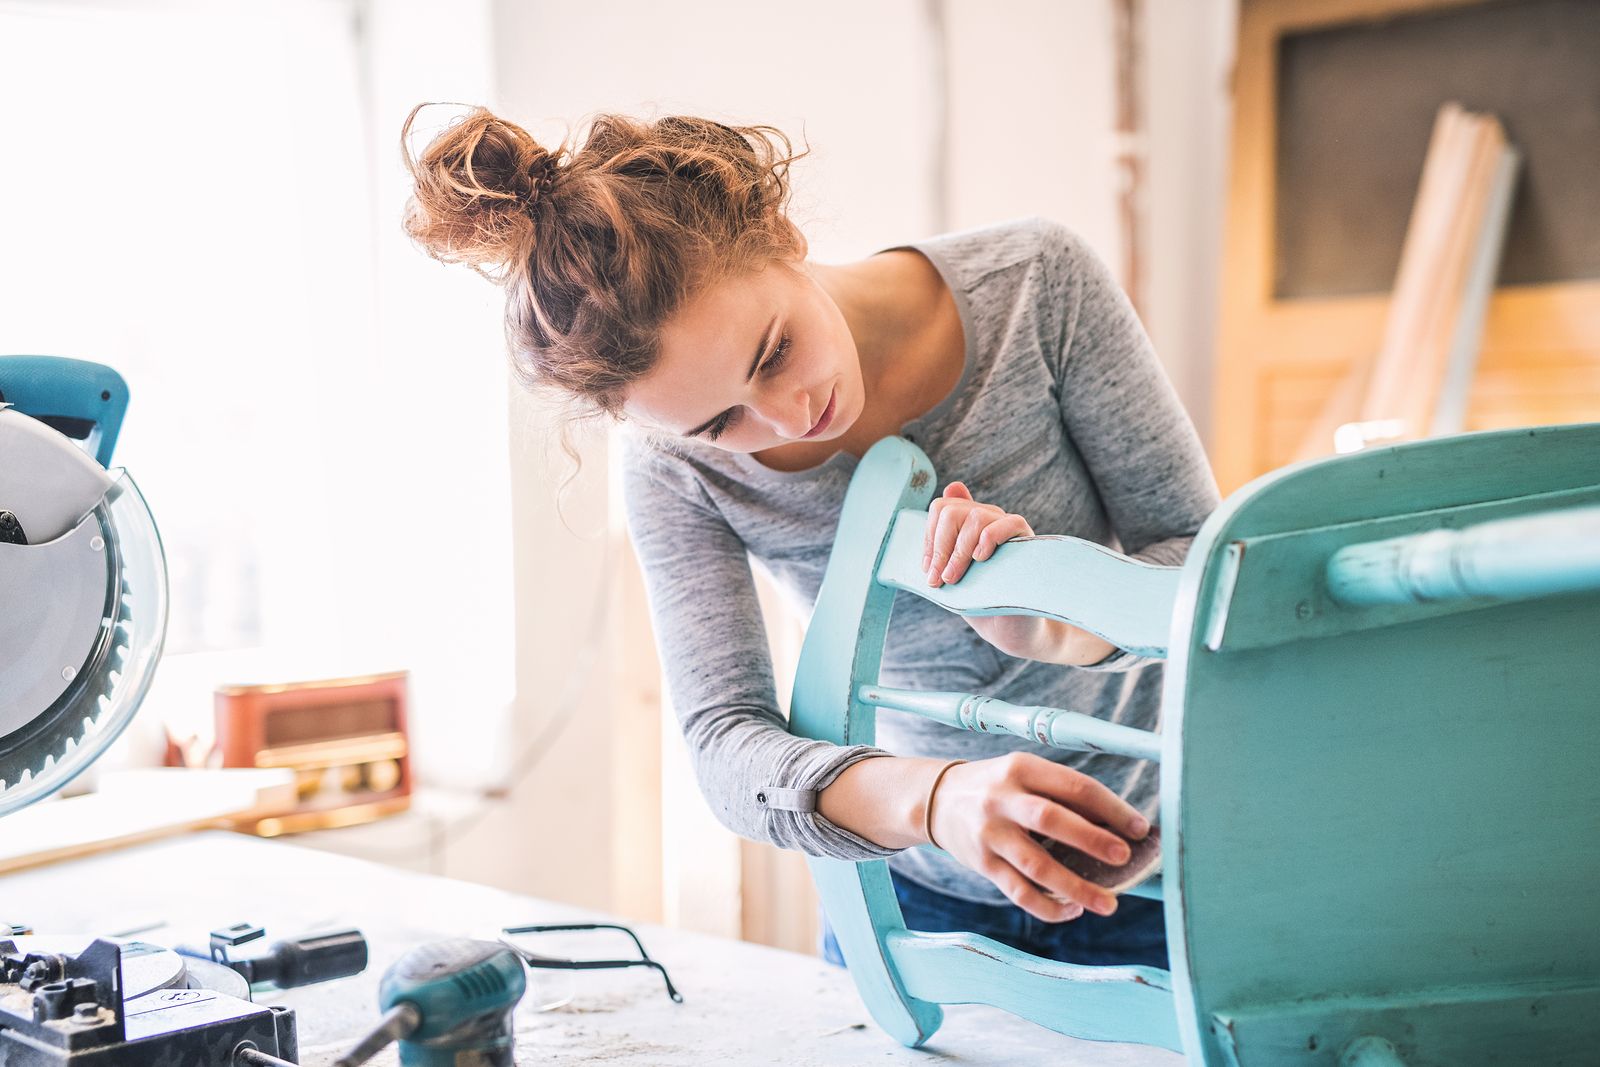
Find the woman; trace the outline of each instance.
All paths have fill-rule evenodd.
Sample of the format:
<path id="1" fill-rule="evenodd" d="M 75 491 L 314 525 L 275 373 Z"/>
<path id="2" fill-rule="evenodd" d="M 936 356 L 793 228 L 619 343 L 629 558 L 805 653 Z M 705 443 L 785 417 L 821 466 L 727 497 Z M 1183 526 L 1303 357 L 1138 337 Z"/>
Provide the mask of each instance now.
<path id="1" fill-rule="evenodd" d="M 949 484 L 931 510 L 924 552 L 930 585 L 957 581 L 1005 540 L 1041 529 L 1116 545 L 1142 561 L 1176 565 L 1218 497 L 1199 443 L 1128 304 L 1089 249 L 1066 229 L 1039 219 L 935 238 L 837 266 L 807 261 L 805 240 L 785 215 L 790 143 L 770 127 L 732 128 L 700 118 L 597 118 L 582 143 L 546 150 L 521 129 L 480 109 L 445 130 L 408 164 L 416 184 L 405 226 L 436 259 L 469 264 L 507 287 L 507 338 L 520 377 L 628 424 L 625 495 L 670 692 L 705 795 L 720 819 L 741 836 L 850 861 L 887 856 L 909 927 L 974 930 L 1039 954 L 1081 963 L 1167 963 L 1160 906 L 1134 897 L 1124 901 L 1074 875 L 1044 851 L 1043 835 L 1120 866 L 1156 804 L 1155 768 L 1122 758 L 1049 750 L 1012 737 L 961 732 L 910 715 L 879 713 L 879 747 L 833 745 L 790 736 L 780 715 L 748 558 L 756 558 L 805 606 L 815 601 L 850 474 L 866 448 L 885 435 L 902 434 L 922 448 Z M 1158 725 L 1160 669 L 1067 624 L 1031 617 L 959 618 L 915 597 L 899 597 L 883 658 L 883 684 L 989 693 L 1015 702 L 1067 707 L 1140 728 Z"/>

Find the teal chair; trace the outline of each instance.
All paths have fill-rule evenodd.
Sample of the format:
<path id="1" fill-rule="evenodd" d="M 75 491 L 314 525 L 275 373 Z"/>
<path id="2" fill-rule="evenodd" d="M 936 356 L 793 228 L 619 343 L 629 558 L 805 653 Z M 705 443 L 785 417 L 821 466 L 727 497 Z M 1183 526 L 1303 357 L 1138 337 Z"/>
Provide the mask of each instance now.
<path id="1" fill-rule="evenodd" d="M 1076 1038 L 1160 1045 L 1205 1065 L 1339 1064 L 1343 1067 L 1600 1064 L 1600 424 L 1465 435 L 1354 454 L 1275 471 L 1232 495 L 1205 524 L 1182 568 L 1149 567 L 1073 537 L 1010 542 L 956 585 L 930 590 L 919 573 L 925 510 L 938 485 L 928 458 L 904 439 L 885 439 L 864 456 L 850 488 L 801 658 L 790 715 L 795 734 L 842 743 L 872 743 L 877 707 L 914 711 L 952 725 L 1161 760 L 1164 868 L 1141 892 L 1163 898 L 1172 968 L 1075 966 L 1037 958 L 975 935 L 906 930 L 884 862 L 810 861 L 821 898 L 863 1000 L 881 1027 L 906 1046 L 924 1044 L 942 1023 L 942 1003 L 989 1003 Z M 1030 613 L 1065 619 L 1128 649 L 1166 657 L 1163 734 L 1153 735 L 1059 709 L 1015 707 L 974 694 L 934 694 L 879 686 L 878 669 L 895 592 L 919 595 L 960 614 Z"/>

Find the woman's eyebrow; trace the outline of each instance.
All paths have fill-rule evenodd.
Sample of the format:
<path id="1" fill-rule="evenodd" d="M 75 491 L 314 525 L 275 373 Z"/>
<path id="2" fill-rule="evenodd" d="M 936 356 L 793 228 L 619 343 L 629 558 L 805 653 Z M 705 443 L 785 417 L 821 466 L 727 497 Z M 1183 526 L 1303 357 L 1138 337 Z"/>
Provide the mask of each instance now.
<path id="1" fill-rule="evenodd" d="M 759 342 L 753 359 L 746 376 L 746 383 L 752 380 L 764 355 L 768 349 L 779 316 L 775 314 L 769 322 Z"/>

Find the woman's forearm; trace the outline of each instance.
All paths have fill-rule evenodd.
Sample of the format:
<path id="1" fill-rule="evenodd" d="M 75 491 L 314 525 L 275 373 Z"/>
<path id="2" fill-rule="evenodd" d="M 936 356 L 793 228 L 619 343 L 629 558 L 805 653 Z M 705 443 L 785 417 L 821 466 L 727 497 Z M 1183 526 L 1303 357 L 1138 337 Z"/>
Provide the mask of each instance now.
<path id="1" fill-rule="evenodd" d="M 1116 650 L 1116 646 L 1085 630 L 1058 620 L 1034 616 L 999 616 L 971 617 L 967 620 L 979 634 L 1006 654 L 1019 658 L 1073 666 L 1081 666 L 1099 663 Z"/>
<path id="2" fill-rule="evenodd" d="M 850 766 L 818 795 L 818 811 L 825 819 L 885 848 L 906 848 L 928 843 L 924 830 L 927 797 L 934 778 L 945 761 L 923 758 L 899 757 L 873 757 Z"/>
<path id="3" fill-rule="evenodd" d="M 1074 666 L 1082 666 L 1098 663 L 1116 651 L 1116 646 L 1092 633 L 1058 620 L 1044 619 L 1043 635 L 1041 639 L 1040 655 L 1029 657 L 1049 662 Z"/>

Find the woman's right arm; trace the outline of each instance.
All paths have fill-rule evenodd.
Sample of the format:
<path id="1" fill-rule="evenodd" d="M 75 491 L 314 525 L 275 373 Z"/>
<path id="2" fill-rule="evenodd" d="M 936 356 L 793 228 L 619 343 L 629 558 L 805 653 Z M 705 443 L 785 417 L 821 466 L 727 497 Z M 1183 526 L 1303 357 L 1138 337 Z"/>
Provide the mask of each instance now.
<path id="1" fill-rule="evenodd" d="M 722 824 L 744 837 L 816 855 L 855 861 L 886 857 L 903 848 L 926 844 L 926 803 L 942 761 L 891 755 L 871 746 L 841 746 L 791 735 L 777 707 L 768 646 L 744 544 L 708 500 L 683 461 L 660 456 L 631 438 L 623 466 L 628 522 L 644 575 L 669 696 L 685 736 L 703 795 Z M 1018 754 L 952 767 L 939 782 L 933 805 L 933 839 L 962 864 L 986 876 L 1020 906 L 1047 922 L 1075 917 L 1081 904 L 1106 915 L 1115 909 L 1115 897 L 1072 874 L 1045 853 L 1028 831 L 1043 833 L 1117 865 L 1127 860 L 1127 846 L 1103 825 L 1135 839 L 1144 835 L 1138 814 L 1096 780 L 1036 756 Z M 1064 905 L 1046 897 L 1039 885 L 1077 903 Z"/>
<path id="2" fill-rule="evenodd" d="M 741 836 L 814 855 L 851 860 L 882 858 L 897 850 L 831 821 L 818 811 L 817 796 L 849 768 L 886 752 L 869 746 L 841 746 L 791 735 L 778 708 L 767 640 L 745 546 L 707 497 L 683 459 L 661 455 L 631 435 L 624 434 L 624 494 L 631 537 L 641 565 L 650 602 L 652 622 L 671 705 L 679 721 L 703 796 L 720 822 Z"/>

